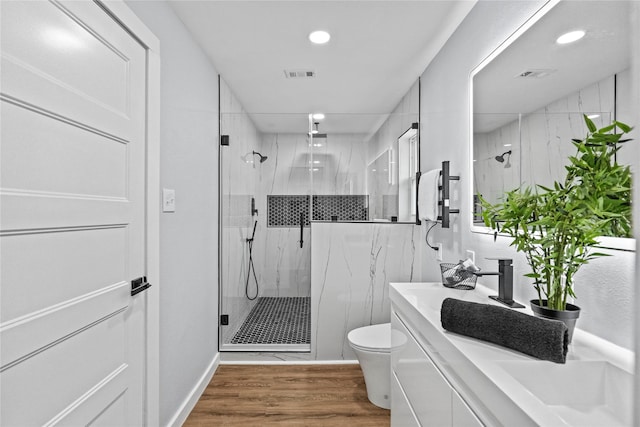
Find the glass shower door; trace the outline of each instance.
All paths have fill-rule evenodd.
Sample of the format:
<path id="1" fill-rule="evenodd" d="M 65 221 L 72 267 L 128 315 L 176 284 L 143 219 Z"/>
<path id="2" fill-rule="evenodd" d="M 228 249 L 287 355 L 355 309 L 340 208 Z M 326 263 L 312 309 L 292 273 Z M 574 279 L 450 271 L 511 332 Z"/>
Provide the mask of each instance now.
<path id="1" fill-rule="evenodd" d="M 221 85 L 221 113 L 220 117 L 221 141 L 229 144 L 220 146 L 220 349 L 226 351 L 310 351 L 310 239 L 309 216 L 310 195 L 309 146 L 306 115 L 288 115 L 250 114 L 244 111 L 227 88 Z M 269 132 L 269 122 L 300 122 L 301 133 L 279 133 L 277 128 Z"/>

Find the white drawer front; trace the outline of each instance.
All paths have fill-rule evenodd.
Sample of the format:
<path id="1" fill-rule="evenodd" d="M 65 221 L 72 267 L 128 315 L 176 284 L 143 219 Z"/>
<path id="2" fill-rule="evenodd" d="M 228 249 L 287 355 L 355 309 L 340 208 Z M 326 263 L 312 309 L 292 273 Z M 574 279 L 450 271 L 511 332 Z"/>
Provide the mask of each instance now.
<path id="1" fill-rule="evenodd" d="M 392 393 L 391 424 L 392 427 L 421 427 L 417 420 L 398 381 L 397 377 L 392 372 L 391 379 L 391 395 Z"/>
<path id="2" fill-rule="evenodd" d="M 391 363 L 392 369 L 403 389 L 421 425 L 428 426 L 452 426 L 452 389 L 428 356 L 418 344 L 398 317 L 394 313 L 391 320 L 392 328 L 392 344 Z"/>
<path id="3" fill-rule="evenodd" d="M 483 425 L 481 421 L 480 421 L 455 390 L 452 395 L 452 423 L 453 427 L 482 427 Z"/>

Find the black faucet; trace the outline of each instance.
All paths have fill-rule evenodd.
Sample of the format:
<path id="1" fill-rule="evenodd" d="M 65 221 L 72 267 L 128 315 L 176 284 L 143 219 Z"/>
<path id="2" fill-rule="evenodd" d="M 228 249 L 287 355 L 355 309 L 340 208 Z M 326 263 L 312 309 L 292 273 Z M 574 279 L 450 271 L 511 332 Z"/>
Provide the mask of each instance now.
<path id="1" fill-rule="evenodd" d="M 513 259 L 503 259 L 497 258 L 499 268 L 499 272 L 483 272 L 479 271 L 471 272 L 477 276 L 494 275 L 499 276 L 499 288 L 497 296 L 489 296 L 489 298 L 493 299 L 512 308 L 524 308 L 524 306 L 518 303 L 513 300 Z"/>

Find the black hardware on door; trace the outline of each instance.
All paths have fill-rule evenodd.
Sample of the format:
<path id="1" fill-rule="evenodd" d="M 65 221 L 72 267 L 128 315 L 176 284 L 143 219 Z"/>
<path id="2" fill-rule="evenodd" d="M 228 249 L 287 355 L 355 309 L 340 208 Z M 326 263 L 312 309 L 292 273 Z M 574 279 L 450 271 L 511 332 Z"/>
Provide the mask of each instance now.
<path id="1" fill-rule="evenodd" d="M 230 142 L 229 135 L 221 135 L 220 138 L 220 144 L 223 146 L 229 146 L 230 144 Z"/>
<path id="2" fill-rule="evenodd" d="M 304 221 L 304 214 L 302 211 L 300 214 L 300 241 L 299 239 L 300 244 L 300 248 L 303 248 L 303 239 Z"/>
<path id="3" fill-rule="evenodd" d="M 225 326 L 229 325 L 229 316 L 226 314 L 224 314 L 220 316 L 220 324 L 223 326 Z"/>
<path id="4" fill-rule="evenodd" d="M 151 283 L 150 285 L 147 281 L 146 275 L 138 278 L 131 281 L 131 296 L 133 296 L 151 287 Z"/>

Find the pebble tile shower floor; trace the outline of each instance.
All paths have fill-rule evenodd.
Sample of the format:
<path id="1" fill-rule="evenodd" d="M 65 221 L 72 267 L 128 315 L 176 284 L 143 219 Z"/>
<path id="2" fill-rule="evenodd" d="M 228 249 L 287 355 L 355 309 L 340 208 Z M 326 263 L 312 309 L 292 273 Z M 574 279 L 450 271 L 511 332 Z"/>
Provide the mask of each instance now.
<path id="1" fill-rule="evenodd" d="M 310 297 L 260 297 L 245 321 L 231 341 L 232 344 L 310 344 Z"/>

